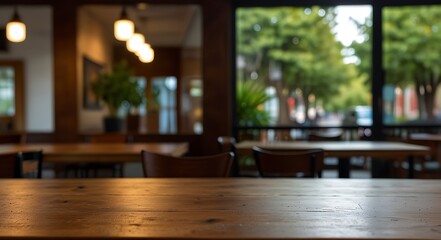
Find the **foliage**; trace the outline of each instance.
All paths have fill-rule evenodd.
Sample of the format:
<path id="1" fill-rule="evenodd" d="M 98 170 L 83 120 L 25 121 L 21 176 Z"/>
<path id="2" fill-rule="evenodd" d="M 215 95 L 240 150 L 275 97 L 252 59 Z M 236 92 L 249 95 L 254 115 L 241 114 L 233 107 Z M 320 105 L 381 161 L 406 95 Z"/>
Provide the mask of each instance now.
<path id="1" fill-rule="evenodd" d="M 121 62 L 115 65 L 112 71 L 108 73 L 104 73 L 100 74 L 97 80 L 92 83 L 92 90 L 96 96 L 104 102 L 105 102 L 109 110 L 109 114 L 113 117 L 117 117 L 118 110 L 125 101 L 133 101 L 130 103 L 135 104 L 139 103 L 139 99 L 136 95 L 139 91 L 137 82 L 130 79 L 133 75 L 132 71 L 128 69 L 127 63 L 125 61 L 121 61 Z"/>
<path id="2" fill-rule="evenodd" d="M 237 81 L 236 97 L 237 107 L 236 112 L 238 120 L 240 125 L 245 126 L 255 126 L 264 125 L 268 124 L 270 120 L 270 116 L 268 112 L 263 109 L 263 104 L 271 98 L 265 92 L 264 86 L 254 81 L 242 81 Z"/>
<path id="3" fill-rule="evenodd" d="M 386 71 L 385 79 L 387 83 L 391 83 L 395 85 L 405 87 L 411 84 L 415 86 L 416 92 L 420 106 L 420 116 L 434 117 L 433 112 L 435 104 L 435 98 L 438 87 L 441 85 L 441 59 L 440 55 L 441 49 L 441 21 L 441 7 L 435 6 L 420 6 L 412 7 L 388 8 L 384 10 L 383 26 L 384 32 L 383 48 L 384 52 L 383 58 L 385 73 Z"/>
<path id="4" fill-rule="evenodd" d="M 130 93 L 128 96 L 127 101 L 130 106 L 134 109 L 136 109 L 142 104 L 145 102 L 145 88 L 138 84 L 136 80 L 135 79 L 131 79 L 131 81 L 133 81 L 136 83 L 136 87 L 134 87 L 130 89 Z"/>
<path id="5" fill-rule="evenodd" d="M 355 64 L 359 75 L 365 79 L 365 84 L 370 87 L 372 80 L 372 38 L 371 40 L 372 32 L 372 16 L 367 17 L 362 24 L 355 19 L 351 19 L 353 23 L 357 26 L 358 34 L 363 37 L 363 41 L 353 41 L 347 50 L 351 53 L 353 49 L 353 54 L 349 56 L 356 56 L 358 61 Z"/>
<path id="6" fill-rule="evenodd" d="M 256 8 L 238 9 L 237 14 L 237 51 L 244 63 L 239 78 L 249 79 L 251 76 L 276 87 L 278 93 L 284 92 L 287 94 L 279 94 L 280 111 L 279 123 L 286 123 L 288 116 L 287 98 L 300 89 L 305 99 L 313 95 L 318 101 L 325 102 L 332 101 L 339 93 L 341 85 L 346 84 L 349 80 L 347 67 L 343 62 L 341 53 L 342 45 L 335 38 L 332 28 L 334 24 L 333 8 L 323 9 L 316 7 L 308 8 L 309 12 L 303 8 L 279 7 L 277 8 Z M 274 75 L 274 65 L 280 74 Z M 305 112 L 308 108 L 308 101 L 305 101 Z"/>

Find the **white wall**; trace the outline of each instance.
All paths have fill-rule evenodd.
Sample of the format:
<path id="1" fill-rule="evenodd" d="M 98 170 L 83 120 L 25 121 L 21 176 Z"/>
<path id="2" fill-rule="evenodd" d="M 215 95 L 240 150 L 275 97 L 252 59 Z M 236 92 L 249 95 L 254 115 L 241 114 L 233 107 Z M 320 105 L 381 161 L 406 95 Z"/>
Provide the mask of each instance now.
<path id="1" fill-rule="evenodd" d="M 105 105 L 102 110 L 92 110 L 83 108 L 83 56 L 85 56 L 97 63 L 102 64 L 107 69 L 111 68 L 113 49 L 112 45 L 113 37 L 113 33 L 106 28 L 105 24 L 101 22 L 92 14 L 90 12 L 87 6 L 85 7 L 81 7 L 78 11 L 77 42 L 78 54 L 77 58 L 78 74 L 78 96 L 79 102 L 78 106 L 79 118 L 79 132 L 85 133 L 90 132 L 98 132 L 103 131 L 103 117 L 108 113 Z"/>
<path id="2" fill-rule="evenodd" d="M 25 41 L 21 43 L 8 43 L 8 52 L 0 52 L 0 59 L 9 60 L 21 60 L 24 62 L 25 76 L 25 80 L 24 84 L 25 88 L 25 131 L 42 132 L 50 132 L 54 131 L 54 103 L 53 80 L 52 17 L 52 8 L 49 6 L 42 6 L 19 6 L 18 11 L 22 21 L 26 24 L 27 30 L 27 37 Z M 0 7 L 0 27 L 5 29 L 6 23 L 12 18 L 13 9 L 12 7 Z"/>

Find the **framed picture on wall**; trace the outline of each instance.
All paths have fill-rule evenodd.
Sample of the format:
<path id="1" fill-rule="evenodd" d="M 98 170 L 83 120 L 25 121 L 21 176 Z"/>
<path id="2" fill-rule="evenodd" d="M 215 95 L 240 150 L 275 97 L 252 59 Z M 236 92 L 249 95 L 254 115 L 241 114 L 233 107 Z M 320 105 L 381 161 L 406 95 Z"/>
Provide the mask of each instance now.
<path id="1" fill-rule="evenodd" d="M 85 109 L 96 110 L 102 109 L 102 106 L 99 100 L 93 92 L 91 88 L 91 84 L 95 81 L 96 81 L 98 77 L 102 72 L 104 68 L 103 65 L 97 63 L 85 56 L 83 56 L 83 106 Z"/>

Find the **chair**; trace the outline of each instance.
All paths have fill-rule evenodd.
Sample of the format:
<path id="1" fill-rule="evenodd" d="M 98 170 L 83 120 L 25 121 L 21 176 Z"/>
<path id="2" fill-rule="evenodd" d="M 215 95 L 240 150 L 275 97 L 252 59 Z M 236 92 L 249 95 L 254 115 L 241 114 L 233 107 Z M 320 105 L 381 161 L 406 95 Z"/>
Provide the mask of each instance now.
<path id="1" fill-rule="evenodd" d="M 42 178 L 42 166 L 43 154 L 42 149 L 38 151 L 33 151 L 14 153 L 4 154 L 0 155 L 0 178 Z"/>
<path id="2" fill-rule="evenodd" d="M 321 176 L 317 170 L 318 166 L 323 162 L 324 154 L 323 150 L 319 149 L 285 150 L 286 149 L 276 150 L 269 150 L 254 146 L 252 149 L 254 157 L 256 161 L 257 167 L 261 177 L 310 177 Z"/>
<path id="3" fill-rule="evenodd" d="M 17 153 L 17 158 L 21 164 L 21 171 L 22 177 L 27 178 L 42 178 L 43 153 L 43 152 L 44 151 L 41 150 L 37 151 L 33 151 L 21 152 Z"/>
<path id="4" fill-rule="evenodd" d="M 416 140 L 410 138 L 402 140 L 403 142 L 413 144 L 425 146 L 430 148 L 430 150 L 426 156 L 415 159 L 414 166 L 413 178 L 422 179 L 441 179 L 441 156 L 439 156 L 438 144 L 436 142 L 428 140 Z M 392 172 L 392 176 L 398 178 L 407 178 L 408 174 L 409 166 L 407 161 L 396 161 L 393 166 Z"/>
<path id="5" fill-rule="evenodd" d="M 184 178 L 191 177 L 197 178 L 204 177 L 229 177 L 234 156 L 233 152 L 227 152 L 214 155 L 189 157 L 177 157 L 168 155 L 164 155 L 145 151 L 140 152 L 143 165 L 144 177 L 152 177 L 159 178 L 164 177 L 180 177 Z"/>
<path id="6" fill-rule="evenodd" d="M 233 152 L 235 155 L 232 166 L 232 176 L 239 176 L 240 174 L 240 166 L 238 158 L 237 160 L 236 148 L 235 150 L 235 145 L 237 142 L 235 138 L 230 136 L 220 136 L 216 138 L 218 147 L 220 153 L 229 152 Z"/>
<path id="7" fill-rule="evenodd" d="M 234 137 L 226 136 L 219 136 L 218 138 L 217 136 L 217 141 L 218 147 L 221 153 L 222 152 L 227 152 L 232 151 L 233 153 L 235 149 L 234 146 L 236 144 L 236 140 Z"/>
<path id="8" fill-rule="evenodd" d="M 308 140 L 311 141 L 341 141 L 342 137 L 342 132 L 326 133 L 313 132 L 308 134 Z M 328 157 L 323 159 L 322 170 L 337 170 L 338 168 L 338 159 L 336 158 L 328 158 Z"/>

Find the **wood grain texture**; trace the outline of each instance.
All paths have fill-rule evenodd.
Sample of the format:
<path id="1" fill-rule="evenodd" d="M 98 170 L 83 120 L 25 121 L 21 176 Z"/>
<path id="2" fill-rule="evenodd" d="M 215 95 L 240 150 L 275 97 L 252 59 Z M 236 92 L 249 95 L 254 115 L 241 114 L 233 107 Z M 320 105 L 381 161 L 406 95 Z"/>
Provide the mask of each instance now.
<path id="1" fill-rule="evenodd" d="M 138 143 L 134 144 L 120 143 L 63 143 L 53 144 L 49 143 L 41 144 L 6 144 L 0 146 L 0 154 L 13 153 L 23 151 L 33 151 L 42 149 L 44 156 L 44 162 L 61 163 L 77 163 L 81 162 L 86 163 L 90 162 L 97 163 L 113 163 L 136 162 L 141 162 L 141 151 L 144 150 L 156 153 L 167 154 L 174 156 L 181 156 L 188 151 L 188 143 L 183 143 Z"/>
<path id="2" fill-rule="evenodd" d="M 121 238 L 156 239 L 441 239 L 441 193 L 440 182 L 435 180 L 390 180 L 294 179 L 123 179 L 83 179 L 68 180 L 1 180 L 0 198 L 0 238 L 21 238 L 46 239 L 79 238 L 88 239 Z"/>

